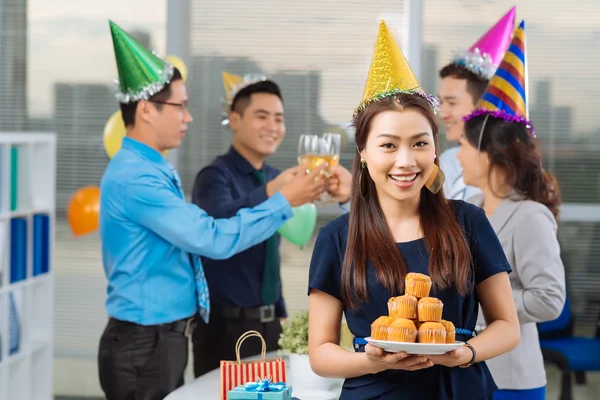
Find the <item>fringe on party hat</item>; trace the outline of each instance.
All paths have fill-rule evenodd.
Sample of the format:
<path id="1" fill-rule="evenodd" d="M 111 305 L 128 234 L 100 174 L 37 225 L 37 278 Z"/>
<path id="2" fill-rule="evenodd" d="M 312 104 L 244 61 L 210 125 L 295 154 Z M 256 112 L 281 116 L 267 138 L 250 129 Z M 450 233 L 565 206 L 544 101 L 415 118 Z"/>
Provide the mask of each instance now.
<path id="1" fill-rule="evenodd" d="M 403 93 L 417 95 L 427 99 L 435 113 L 439 110 L 439 100 L 434 96 L 427 94 L 423 91 L 419 82 L 384 21 L 381 21 L 376 42 L 374 53 L 360 105 L 355 110 L 354 117 L 369 104 L 390 97 Z"/>
<path id="2" fill-rule="evenodd" d="M 491 80 L 485 92 L 478 102 L 474 111 L 463 119 L 465 122 L 477 116 L 484 115 L 503 119 L 509 122 L 523 123 L 535 138 L 535 132 L 533 124 L 529 121 L 528 94 L 528 84 L 525 21 L 522 21 L 519 26 L 515 29 L 512 41 L 499 66 Z"/>
<path id="3" fill-rule="evenodd" d="M 463 66 L 470 71 L 488 80 L 491 79 L 499 65 L 501 60 L 509 45 L 511 40 L 511 35 L 514 28 L 516 10 L 516 6 L 514 6 L 493 26 L 469 49 L 462 49 L 457 52 L 453 58 L 452 63 Z"/>
<path id="4" fill-rule="evenodd" d="M 158 57 L 140 44 L 112 21 L 109 23 L 114 49 L 118 73 L 118 79 L 114 81 L 117 89 L 116 97 L 119 102 L 126 104 L 148 99 L 162 90 L 171 81 L 174 71 L 173 66 Z"/>

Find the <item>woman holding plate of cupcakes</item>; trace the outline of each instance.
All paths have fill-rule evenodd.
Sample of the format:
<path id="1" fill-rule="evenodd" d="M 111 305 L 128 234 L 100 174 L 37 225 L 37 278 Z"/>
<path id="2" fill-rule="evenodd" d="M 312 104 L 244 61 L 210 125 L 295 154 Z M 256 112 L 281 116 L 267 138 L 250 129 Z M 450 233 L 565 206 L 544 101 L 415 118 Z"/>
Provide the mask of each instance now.
<path id="1" fill-rule="evenodd" d="M 437 99 L 423 93 L 417 80 L 386 26 L 382 21 L 362 102 L 355 112 L 353 123 L 357 148 L 353 171 L 352 207 L 349 213 L 331 222 L 321 229 L 314 248 L 309 272 L 309 355 L 312 369 L 320 376 L 345 378 L 340 399 L 367 399 L 472 400 L 489 399 L 497 388 L 484 361 L 516 348 L 520 338 L 519 324 L 508 276 L 511 270 L 499 241 L 482 209 L 462 201 L 447 200 L 442 191 L 444 176 L 438 166 L 436 109 Z M 342 315 L 355 339 L 355 351 L 349 351 L 339 346 Z M 479 335 L 473 337 L 480 304 L 488 327 Z"/>

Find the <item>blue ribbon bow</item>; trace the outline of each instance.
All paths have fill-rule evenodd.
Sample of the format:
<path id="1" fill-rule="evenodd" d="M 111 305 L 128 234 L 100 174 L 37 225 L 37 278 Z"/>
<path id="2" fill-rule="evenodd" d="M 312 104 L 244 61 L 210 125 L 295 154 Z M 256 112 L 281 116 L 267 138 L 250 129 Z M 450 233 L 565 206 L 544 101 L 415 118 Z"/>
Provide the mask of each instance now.
<path id="1" fill-rule="evenodd" d="M 253 392 L 280 392 L 286 389 L 286 385 L 284 382 L 272 383 L 270 378 L 265 379 L 260 379 L 255 382 L 250 382 L 245 384 L 246 391 Z"/>

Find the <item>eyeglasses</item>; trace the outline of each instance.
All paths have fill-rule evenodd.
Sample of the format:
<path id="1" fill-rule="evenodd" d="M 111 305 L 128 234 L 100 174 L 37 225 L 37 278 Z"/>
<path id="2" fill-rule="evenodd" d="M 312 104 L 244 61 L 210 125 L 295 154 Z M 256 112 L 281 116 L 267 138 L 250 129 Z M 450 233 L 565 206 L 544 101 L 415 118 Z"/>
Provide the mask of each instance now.
<path id="1" fill-rule="evenodd" d="M 179 103 L 175 103 L 171 102 L 154 100 L 150 100 L 151 103 L 167 105 L 178 107 L 182 110 L 180 111 L 184 111 L 188 109 L 188 104 L 187 102 Z"/>

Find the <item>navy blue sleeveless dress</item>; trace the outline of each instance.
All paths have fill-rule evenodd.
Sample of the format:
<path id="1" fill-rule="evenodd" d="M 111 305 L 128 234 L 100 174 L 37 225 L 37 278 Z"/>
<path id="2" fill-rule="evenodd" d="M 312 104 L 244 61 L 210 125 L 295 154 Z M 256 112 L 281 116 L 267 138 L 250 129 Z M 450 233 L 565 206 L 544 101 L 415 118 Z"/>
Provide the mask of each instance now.
<path id="1" fill-rule="evenodd" d="M 481 362 L 466 368 L 450 368 L 437 365 L 420 371 L 386 371 L 345 380 L 340 399 L 388 399 L 398 400 L 407 399 L 430 400 L 479 400 L 490 399 L 497 387 L 485 363 Z M 470 245 L 474 266 L 475 285 L 498 273 L 512 272 L 500 243 L 483 210 L 466 202 L 452 200 L 451 205 Z M 345 214 L 322 228 L 319 233 L 311 260 L 308 292 L 318 289 L 342 301 L 341 288 L 341 267 L 347 240 L 349 214 Z M 388 314 L 387 299 L 400 293 L 389 293 L 377 280 L 374 266 L 367 265 L 368 302 L 361 305 L 357 311 L 353 311 L 344 306 L 344 312 L 350 332 L 357 338 L 370 337 L 370 324 L 380 316 Z M 474 331 L 479 307 L 478 295 L 475 290 L 463 297 L 453 287 L 439 292 L 432 291 L 430 295 L 439 298 L 444 304 L 443 319 L 451 321 L 459 328 Z M 398 244 L 409 271 L 428 274 L 429 253 L 423 239 Z M 456 339 L 464 341 L 471 338 L 457 334 Z M 364 347 L 357 351 L 364 351 Z"/>

